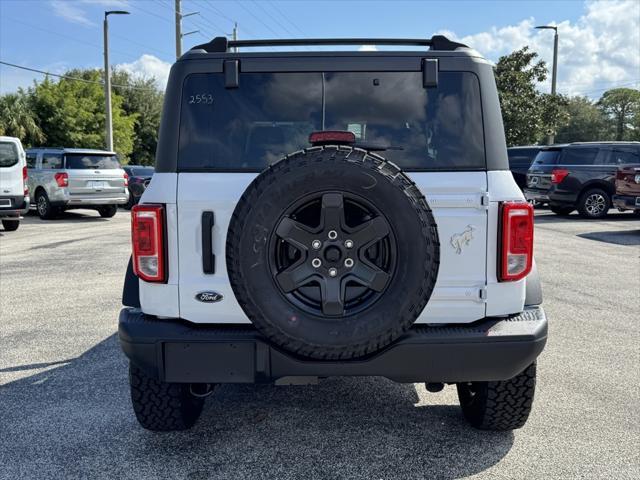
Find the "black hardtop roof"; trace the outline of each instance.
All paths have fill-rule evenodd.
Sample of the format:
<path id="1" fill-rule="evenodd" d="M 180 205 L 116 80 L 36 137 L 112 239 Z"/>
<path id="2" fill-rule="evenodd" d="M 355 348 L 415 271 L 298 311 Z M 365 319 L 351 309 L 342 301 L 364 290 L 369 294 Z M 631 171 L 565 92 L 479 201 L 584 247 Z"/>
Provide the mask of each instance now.
<path id="1" fill-rule="evenodd" d="M 433 51 L 454 51 L 460 48 L 468 48 L 466 45 L 452 41 L 442 35 L 436 35 L 428 39 L 372 38 L 346 38 L 284 39 L 240 40 L 229 40 L 225 37 L 216 37 L 209 42 L 194 46 L 191 51 L 203 50 L 207 53 L 222 53 L 233 52 L 233 48 L 250 47 L 270 47 L 293 46 L 323 46 L 366 45 L 386 45 L 409 46 L 428 46 Z"/>

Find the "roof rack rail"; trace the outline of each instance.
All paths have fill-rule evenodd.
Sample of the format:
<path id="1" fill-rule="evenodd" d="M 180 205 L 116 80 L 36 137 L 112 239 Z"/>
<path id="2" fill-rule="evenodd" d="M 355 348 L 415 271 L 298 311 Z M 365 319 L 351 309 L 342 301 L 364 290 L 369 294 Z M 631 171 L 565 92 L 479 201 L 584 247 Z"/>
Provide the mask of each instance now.
<path id="1" fill-rule="evenodd" d="M 431 50 L 453 51 L 460 47 L 468 48 L 466 45 L 452 41 L 441 35 L 436 35 L 429 39 L 411 39 L 389 38 L 338 38 L 316 39 L 276 39 L 254 40 L 229 40 L 225 37 L 216 37 L 207 43 L 194 46 L 191 50 L 195 50 L 202 49 L 209 53 L 223 53 L 228 52 L 230 48 L 239 47 L 307 46 L 315 45 L 320 46 L 343 45 L 392 45 L 415 46 L 429 46 Z"/>

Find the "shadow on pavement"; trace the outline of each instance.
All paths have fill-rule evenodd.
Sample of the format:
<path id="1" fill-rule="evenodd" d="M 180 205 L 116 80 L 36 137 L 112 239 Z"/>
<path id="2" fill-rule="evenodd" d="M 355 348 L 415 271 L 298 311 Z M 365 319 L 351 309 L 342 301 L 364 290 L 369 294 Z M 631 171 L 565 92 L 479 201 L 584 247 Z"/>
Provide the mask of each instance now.
<path id="1" fill-rule="evenodd" d="M 81 210 L 65 211 L 53 219 L 45 220 L 40 219 L 36 212 L 32 210 L 26 215 L 22 221 L 25 224 L 57 224 L 76 223 L 105 222 L 111 220 L 108 218 L 102 218 L 96 210 L 82 209 Z"/>
<path id="2" fill-rule="evenodd" d="M 580 234 L 576 235 L 579 237 L 618 245 L 635 246 L 640 245 L 640 230 L 632 230 L 628 231 L 614 231 L 592 232 Z"/>
<path id="3" fill-rule="evenodd" d="M 141 478 L 308 478 L 459 478 L 485 470 L 500 461 L 513 445 L 513 433 L 480 432 L 467 426 L 457 405 L 417 406 L 418 396 L 413 385 L 397 384 L 382 378 L 330 378 L 315 386 L 282 387 L 245 385 L 226 385 L 219 387 L 209 399 L 200 421 L 191 431 L 161 434 L 144 431 L 136 422 L 130 405 L 125 361 L 114 334 L 65 365 L 0 386 L 0 432 L 0 463 L 7 478 L 93 478 L 98 477 Z"/>

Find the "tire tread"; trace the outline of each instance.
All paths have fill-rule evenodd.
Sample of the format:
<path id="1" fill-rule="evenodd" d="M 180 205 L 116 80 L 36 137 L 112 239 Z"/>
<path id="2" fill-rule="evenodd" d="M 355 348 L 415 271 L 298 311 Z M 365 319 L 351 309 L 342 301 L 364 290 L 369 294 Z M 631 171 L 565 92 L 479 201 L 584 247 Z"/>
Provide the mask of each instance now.
<path id="1" fill-rule="evenodd" d="M 532 408 L 535 390 L 536 378 L 536 366 L 535 361 L 521 373 L 512 379 L 502 381 L 480 382 L 476 385 L 478 398 L 474 399 L 474 405 L 464 405 L 461 390 L 468 388 L 467 384 L 458 384 L 458 393 L 461 398 L 461 406 L 464 414 L 470 424 L 476 428 L 483 430 L 503 431 L 517 429 L 525 425 Z"/>
<path id="2" fill-rule="evenodd" d="M 227 238 L 227 267 L 229 278 L 237 300 L 247 315 L 254 324 L 266 337 L 290 351 L 300 355 L 320 359 L 346 359 L 360 357 L 373 353 L 397 339 L 412 325 L 429 300 L 438 274 L 440 257 L 440 245 L 436 223 L 424 196 L 416 185 L 396 165 L 380 156 L 362 149 L 344 146 L 313 147 L 290 154 L 271 166 L 250 185 L 238 203 L 230 220 Z M 356 163 L 366 169 L 373 170 L 389 179 L 391 183 L 403 192 L 410 201 L 419 217 L 424 235 L 432 241 L 434 255 L 427 259 L 421 284 L 414 292 L 414 303 L 398 320 L 393 327 L 375 337 L 363 342 L 346 346 L 313 345 L 300 338 L 295 338 L 261 318 L 249 298 L 247 290 L 244 286 L 239 261 L 240 255 L 229 254 L 239 244 L 244 225 L 243 219 L 252 205 L 265 189 L 269 188 L 280 175 L 289 171 L 294 161 L 296 165 Z"/>
<path id="3" fill-rule="evenodd" d="M 175 431 L 188 429 L 194 425 L 202 411 L 204 400 L 193 396 L 189 393 L 189 385 L 163 382 L 149 376 L 134 365 L 130 365 L 129 374 L 131 396 L 133 407 L 137 420 L 144 428 L 154 431 Z"/>

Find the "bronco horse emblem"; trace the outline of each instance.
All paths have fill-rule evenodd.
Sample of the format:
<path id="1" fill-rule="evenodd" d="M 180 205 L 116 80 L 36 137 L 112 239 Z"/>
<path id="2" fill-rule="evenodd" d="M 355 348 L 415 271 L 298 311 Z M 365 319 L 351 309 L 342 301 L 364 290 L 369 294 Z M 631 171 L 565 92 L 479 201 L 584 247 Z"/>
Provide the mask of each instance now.
<path id="1" fill-rule="evenodd" d="M 473 231 L 476 229 L 471 225 L 467 225 L 466 229 L 462 233 L 453 235 L 450 240 L 450 243 L 455 250 L 456 254 L 461 254 L 463 246 L 468 246 L 473 238 Z"/>

